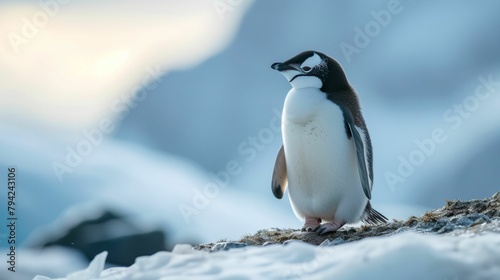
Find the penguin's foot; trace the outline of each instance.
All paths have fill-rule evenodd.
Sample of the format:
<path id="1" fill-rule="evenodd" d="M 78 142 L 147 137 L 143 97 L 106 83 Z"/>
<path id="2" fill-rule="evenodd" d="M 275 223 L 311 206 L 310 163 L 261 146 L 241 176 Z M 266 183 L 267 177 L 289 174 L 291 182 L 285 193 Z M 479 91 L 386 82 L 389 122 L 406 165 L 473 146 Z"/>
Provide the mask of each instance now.
<path id="1" fill-rule="evenodd" d="M 335 220 L 334 222 L 330 223 L 330 222 L 317 226 L 313 231 L 317 233 L 319 235 L 323 235 L 327 233 L 335 232 L 342 227 L 345 223 L 345 222 L 338 220 L 340 221 Z"/>
<path id="2" fill-rule="evenodd" d="M 304 231 L 311 232 L 316 228 L 320 226 L 321 221 L 322 220 L 318 218 L 306 217 L 305 219 L 305 223 L 301 230 Z"/>

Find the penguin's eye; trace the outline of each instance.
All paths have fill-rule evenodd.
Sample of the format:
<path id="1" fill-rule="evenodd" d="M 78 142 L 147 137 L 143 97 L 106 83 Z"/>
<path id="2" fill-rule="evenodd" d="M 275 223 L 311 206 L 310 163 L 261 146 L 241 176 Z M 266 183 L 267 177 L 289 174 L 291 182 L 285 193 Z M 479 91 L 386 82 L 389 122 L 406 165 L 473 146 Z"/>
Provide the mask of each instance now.
<path id="1" fill-rule="evenodd" d="M 307 66 L 303 66 L 305 67 L 302 67 L 302 69 L 304 72 L 308 72 L 311 71 L 312 68 Z"/>

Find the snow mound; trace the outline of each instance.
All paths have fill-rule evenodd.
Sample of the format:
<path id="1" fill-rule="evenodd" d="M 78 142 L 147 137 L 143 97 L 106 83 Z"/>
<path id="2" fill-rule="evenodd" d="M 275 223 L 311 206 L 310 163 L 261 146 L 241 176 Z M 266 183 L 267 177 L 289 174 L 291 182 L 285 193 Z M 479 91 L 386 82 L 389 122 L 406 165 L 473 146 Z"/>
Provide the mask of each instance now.
<path id="1" fill-rule="evenodd" d="M 135 264 L 127 268 L 111 268 L 98 272 L 95 268 L 102 268 L 105 255 L 99 255 L 83 273 L 73 273 L 62 279 L 77 280 L 99 279 L 103 280 L 136 279 L 149 280 L 160 279 L 330 279 L 334 277 L 342 279 L 495 279 L 500 273 L 500 235 L 491 233 L 471 237 L 457 236 L 441 236 L 427 235 L 409 232 L 385 237 L 368 238 L 358 242 L 348 243 L 332 247 L 318 247 L 302 242 L 292 242 L 287 245 L 272 245 L 260 247 L 253 246 L 214 253 L 193 250 L 185 245 L 179 245 L 171 252 L 160 252 L 151 256 L 137 258 Z M 38 276 L 34 280 L 46 280 L 50 278 Z"/>

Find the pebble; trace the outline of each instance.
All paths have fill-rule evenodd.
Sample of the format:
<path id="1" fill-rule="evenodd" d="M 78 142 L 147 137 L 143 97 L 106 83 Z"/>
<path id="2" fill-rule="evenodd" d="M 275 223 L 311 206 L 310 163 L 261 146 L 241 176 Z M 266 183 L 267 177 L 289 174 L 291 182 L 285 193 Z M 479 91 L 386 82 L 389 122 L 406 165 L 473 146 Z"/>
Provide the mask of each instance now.
<path id="1" fill-rule="evenodd" d="M 225 251 L 232 249 L 238 248 L 242 248 L 248 246 L 248 244 L 247 243 L 237 242 L 219 242 L 215 244 L 214 244 L 211 250 L 212 252 Z"/>
<path id="2" fill-rule="evenodd" d="M 338 237 L 332 240 L 325 239 L 319 246 L 333 246 L 345 243 L 347 242 L 343 239 L 344 238 Z"/>
<path id="3" fill-rule="evenodd" d="M 452 231 L 456 228 L 455 227 L 453 224 L 449 223 L 447 224 L 436 232 L 439 234 L 447 233 Z"/>
<path id="4" fill-rule="evenodd" d="M 442 218 L 437 221 L 436 222 L 433 227 L 432 230 L 433 231 L 438 231 L 447 225 L 448 225 L 449 221 L 449 219 L 447 218 Z"/>

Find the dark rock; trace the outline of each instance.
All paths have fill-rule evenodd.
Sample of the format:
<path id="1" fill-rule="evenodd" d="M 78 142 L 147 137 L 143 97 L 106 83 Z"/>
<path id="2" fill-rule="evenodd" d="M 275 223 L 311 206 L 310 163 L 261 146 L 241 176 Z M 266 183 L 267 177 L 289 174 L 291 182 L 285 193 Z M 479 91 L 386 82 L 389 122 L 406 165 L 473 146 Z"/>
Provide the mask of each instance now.
<path id="1" fill-rule="evenodd" d="M 62 246 L 78 250 L 90 261 L 98 254 L 104 251 L 108 252 L 107 262 L 113 264 L 123 266 L 128 266 L 132 265 L 137 257 L 145 255 L 151 255 L 159 251 L 166 250 L 166 240 L 165 233 L 160 230 L 145 230 L 131 222 L 126 217 L 119 214 L 114 211 L 104 210 L 98 217 L 83 219 L 58 236 L 46 236 L 41 238 L 33 247 L 39 247 Z"/>

